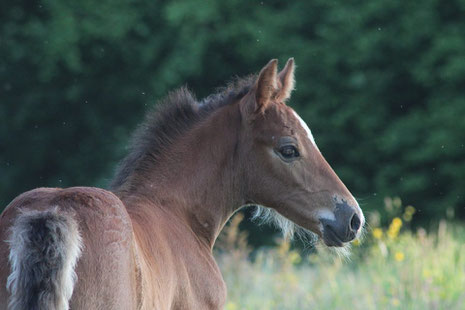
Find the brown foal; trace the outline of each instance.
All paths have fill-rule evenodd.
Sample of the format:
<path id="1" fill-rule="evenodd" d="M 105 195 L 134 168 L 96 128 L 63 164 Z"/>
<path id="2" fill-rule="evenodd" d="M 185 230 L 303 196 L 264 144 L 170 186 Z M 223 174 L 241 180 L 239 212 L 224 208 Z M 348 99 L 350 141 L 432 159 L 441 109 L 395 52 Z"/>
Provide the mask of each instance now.
<path id="1" fill-rule="evenodd" d="M 270 61 L 261 71 L 259 75 L 236 81 L 219 92 L 199 102 L 185 88 L 171 93 L 158 109 L 149 113 L 145 122 L 135 134 L 131 151 L 118 170 L 110 191 L 90 187 L 58 188 L 40 188 L 24 193 L 11 202 L 2 214 L 0 221 L 0 310 L 55 309 L 222 309 L 226 299 L 226 287 L 212 253 L 214 243 L 225 223 L 234 212 L 246 204 L 261 206 L 257 214 L 276 221 L 289 236 L 297 229 L 316 233 L 328 246 L 343 247 L 358 236 L 364 224 L 364 217 L 356 201 L 322 156 L 305 122 L 286 103 L 294 87 L 294 62 L 291 58 L 279 74 L 276 60 Z"/>

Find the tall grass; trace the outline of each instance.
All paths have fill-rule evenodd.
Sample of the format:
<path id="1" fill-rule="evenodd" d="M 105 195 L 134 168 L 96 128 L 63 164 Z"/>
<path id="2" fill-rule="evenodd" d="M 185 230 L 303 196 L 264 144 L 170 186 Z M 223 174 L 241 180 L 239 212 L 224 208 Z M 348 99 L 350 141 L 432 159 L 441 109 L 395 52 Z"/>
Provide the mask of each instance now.
<path id="1" fill-rule="evenodd" d="M 217 253 L 217 259 L 228 287 L 228 302 L 225 310 L 253 309 L 398 309 L 465 309 L 465 230 L 457 225 L 442 221 L 437 229 L 429 233 L 423 229 L 402 231 L 401 227 L 406 222 L 399 217 L 395 217 L 387 229 L 376 227 L 370 230 L 362 244 L 356 243 L 352 246 L 352 255 L 347 259 L 341 258 L 323 247 L 317 247 L 317 251 L 308 254 L 292 249 L 288 241 L 282 239 L 277 248 L 259 250 L 252 261 L 245 235 L 236 228 L 241 220 L 240 213 L 232 221 L 225 231 L 219 242 L 221 253 Z"/>

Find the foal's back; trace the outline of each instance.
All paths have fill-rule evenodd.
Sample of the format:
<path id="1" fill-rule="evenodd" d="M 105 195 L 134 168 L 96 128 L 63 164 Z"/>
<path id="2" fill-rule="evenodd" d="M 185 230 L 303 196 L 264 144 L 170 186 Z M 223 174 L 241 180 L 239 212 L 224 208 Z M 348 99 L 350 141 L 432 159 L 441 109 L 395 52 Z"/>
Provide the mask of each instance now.
<path id="1" fill-rule="evenodd" d="M 11 309 L 65 309 L 69 299 L 69 306 L 73 309 L 136 309 L 136 286 L 135 264 L 132 225 L 126 209 L 120 199 L 110 192 L 97 188 L 75 187 L 70 189 L 42 188 L 24 193 L 11 202 L 0 217 L 0 310 L 7 309 L 7 302 L 11 304 Z M 81 275 L 76 283 L 75 273 Z M 10 294 L 6 289 L 8 284 Z"/>

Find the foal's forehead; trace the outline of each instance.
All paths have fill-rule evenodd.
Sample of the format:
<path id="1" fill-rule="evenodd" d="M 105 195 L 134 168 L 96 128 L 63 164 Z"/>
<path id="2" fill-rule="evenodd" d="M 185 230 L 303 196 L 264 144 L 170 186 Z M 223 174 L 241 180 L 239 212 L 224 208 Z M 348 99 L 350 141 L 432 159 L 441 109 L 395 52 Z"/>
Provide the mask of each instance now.
<path id="1" fill-rule="evenodd" d="M 306 123 L 292 108 L 288 106 L 283 105 L 279 108 L 284 112 L 279 114 L 283 115 L 284 114 L 286 119 L 286 123 L 291 126 L 293 127 L 294 131 L 300 132 L 304 134 L 305 138 L 309 139 L 312 143 L 312 144 L 316 145 L 314 138 L 310 129 Z"/>
<path id="2" fill-rule="evenodd" d="M 296 118 L 299 123 L 299 124 L 304 130 L 308 139 L 315 145 L 316 145 L 314 138 L 310 129 L 304 120 L 293 110 L 292 111 L 293 113 L 295 118 Z"/>

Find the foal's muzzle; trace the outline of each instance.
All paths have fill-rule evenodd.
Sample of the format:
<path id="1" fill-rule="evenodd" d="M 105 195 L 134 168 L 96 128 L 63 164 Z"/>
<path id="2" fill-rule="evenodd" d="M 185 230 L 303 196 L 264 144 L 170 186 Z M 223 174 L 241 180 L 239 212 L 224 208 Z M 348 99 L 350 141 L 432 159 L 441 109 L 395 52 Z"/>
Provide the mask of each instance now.
<path id="1" fill-rule="evenodd" d="M 356 211 L 356 207 L 349 206 L 345 201 L 341 203 L 337 203 L 334 214 L 334 219 L 328 219 L 322 218 L 320 221 L 323 227 L 322 233 L 324 242 L 328 246 L 343 246 L 344 243 L 351 241 L 356 238 L 357 234 L 360 229 L 362 224 L 359 216 Z"/>

